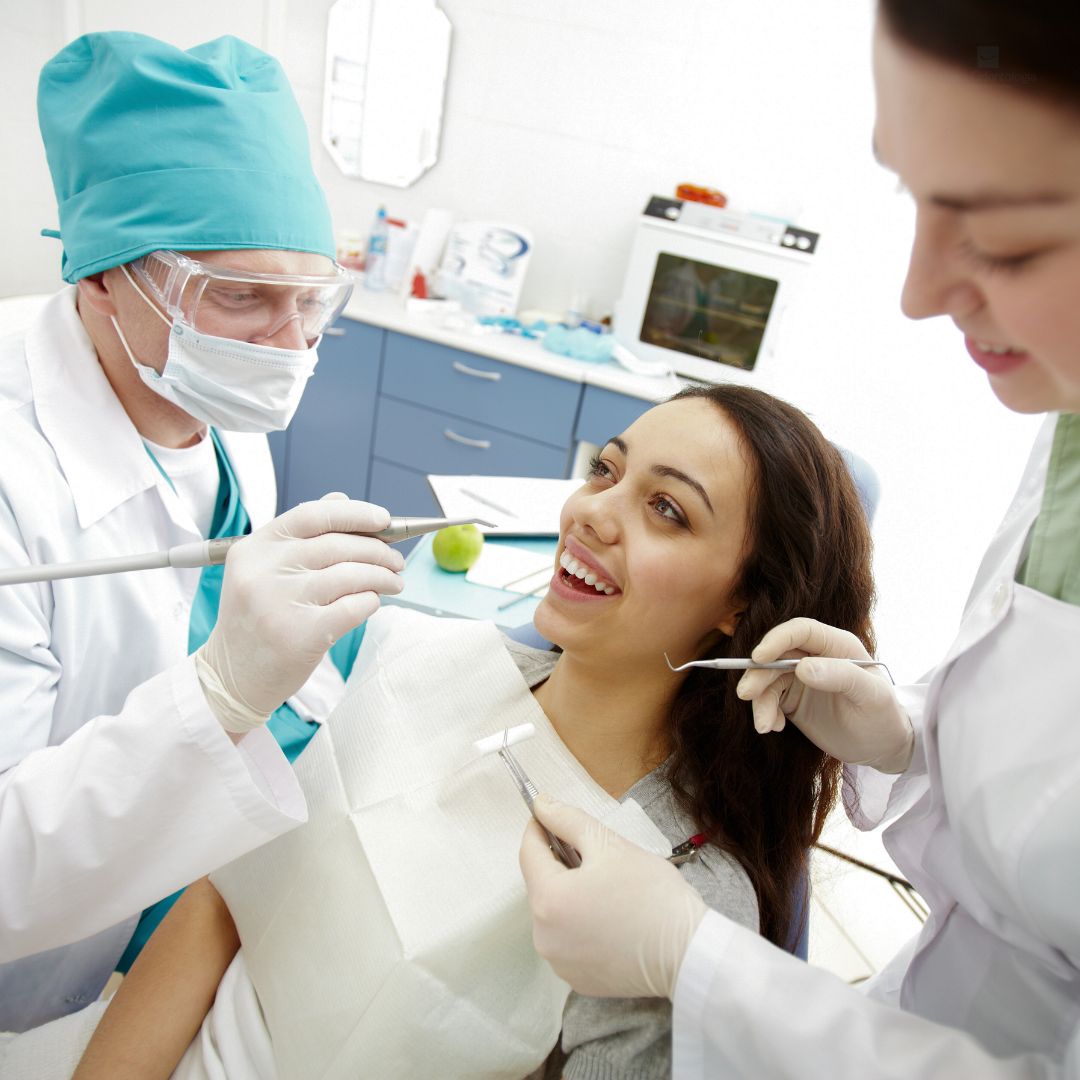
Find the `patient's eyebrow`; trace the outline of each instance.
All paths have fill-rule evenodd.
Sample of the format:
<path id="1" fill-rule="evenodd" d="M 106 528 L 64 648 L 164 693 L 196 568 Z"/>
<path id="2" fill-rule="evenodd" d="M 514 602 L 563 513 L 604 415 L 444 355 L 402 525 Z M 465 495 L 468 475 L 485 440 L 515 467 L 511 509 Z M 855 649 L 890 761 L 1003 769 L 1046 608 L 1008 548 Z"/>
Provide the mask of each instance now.
<path id="1" fill-rule="evenodd" d="M 940 193 L 931 195 L 930 201 L 939 206 L 967 213 L 1007 208 L 1030 206 L 1053 206 L 1068 202 L 1070 198 L 1066 193 L 1051 190 L 1020 192 L 1014 193 L 989 190 L 969 196 Z"/>
<path id="2" fill-rule="evenodd" d="M 651 471 L 658 476 L 675 478 L 692 488 L 702 499 L 711 514 L 715 514 L 712 504 L 704 487 L 696 480 L 684 472 L 672 466 L 664 465 L 654 465 Z M 629 456 L 629 446 L 621 437 L 610 437 L 605 445 L 614 445 L 625 456 Z"/>

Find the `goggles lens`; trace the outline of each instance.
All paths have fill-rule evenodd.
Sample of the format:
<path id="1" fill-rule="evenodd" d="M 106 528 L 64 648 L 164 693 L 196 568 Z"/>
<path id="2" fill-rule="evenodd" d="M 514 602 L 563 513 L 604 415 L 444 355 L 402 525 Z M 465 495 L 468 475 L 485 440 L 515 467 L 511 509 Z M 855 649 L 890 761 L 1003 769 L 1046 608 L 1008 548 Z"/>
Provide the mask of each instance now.
<path id="1" fill-rule="evenodd" d="M 155 298 L 173 318 L 204 334 L 259 343 L 294 322 L 307 345 L 316 340 L 340 314 L 352 292 L 352 282 L 346 270 L 334 263 L 331 275 L 292 275 L 246 272 L 205 263 L 169 250 L 146 255 L 130 265 Z"/>

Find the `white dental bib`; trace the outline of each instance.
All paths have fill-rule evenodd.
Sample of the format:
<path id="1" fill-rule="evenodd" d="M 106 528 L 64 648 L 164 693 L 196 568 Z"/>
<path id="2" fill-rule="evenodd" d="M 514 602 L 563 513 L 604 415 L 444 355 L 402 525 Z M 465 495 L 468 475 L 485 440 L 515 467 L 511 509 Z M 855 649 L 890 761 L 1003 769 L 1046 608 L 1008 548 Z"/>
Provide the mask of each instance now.
<path id="1" fill-rule="evenodd" d="M 281 1080 L 373 1076 L 386 1080 L 423 1077 L 518 1080 L 540 1065 L 558 1038 L 568 988 L 535 952 L 518 851 L 528 812 L 498 755 L 478 757 L 472 743 L 504 727 L 533 722 L 537 734 L 514 751 L 538 788 L 594 814 L 623 836 L 658 854 L 670 855 L 670 844 L 634 801 L 617 802 L 594 782 L 557 737 L 491 623 L 438 619 L 390 606 L 371 619 L 344 700 L 298 759 L 295 769 L 309 801 L 309 822 L 212 875 L 238 926 L 246 965 L 263 1010 Z"/>

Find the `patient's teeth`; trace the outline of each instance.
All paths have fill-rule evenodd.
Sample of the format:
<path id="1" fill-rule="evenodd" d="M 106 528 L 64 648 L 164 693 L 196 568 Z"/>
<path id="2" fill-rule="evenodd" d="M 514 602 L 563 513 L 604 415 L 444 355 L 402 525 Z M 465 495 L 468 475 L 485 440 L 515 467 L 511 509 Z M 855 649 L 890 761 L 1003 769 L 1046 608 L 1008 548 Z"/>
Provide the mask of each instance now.
<path id="1" fill-rule="evenodd" d="M 599 593 L 611 595 L 617 591 L 614 587 L 600 577 L 594 570 L 575 559 L 564 549 L 558 560 L 559 565 L 570 575 L 575 577 L 592 587 Z"/>
<path id="2" fill-rule="evenodd" d="M 982 351 L 997 355 L 1001 355 L 1016 351 L 1012 346 L 997 346 L 989 343 L 976 341 L 976 344 Z"/>

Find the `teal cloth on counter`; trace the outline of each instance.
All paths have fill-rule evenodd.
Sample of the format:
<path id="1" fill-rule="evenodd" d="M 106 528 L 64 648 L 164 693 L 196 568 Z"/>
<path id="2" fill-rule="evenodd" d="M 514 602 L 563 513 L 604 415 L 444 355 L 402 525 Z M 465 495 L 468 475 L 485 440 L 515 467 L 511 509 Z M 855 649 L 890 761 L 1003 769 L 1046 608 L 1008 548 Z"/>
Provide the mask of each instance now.
<path id="1" fill-rule="evenodd" d="M 616 339 L 610 334 L 598 334 L 580 327 L 570 328 L 556 325 L 549 328 L 542 339 L 542 344 L 545 349 L 551 352 L 587 362 L 602 363 L 610 360 Z"/>

